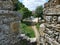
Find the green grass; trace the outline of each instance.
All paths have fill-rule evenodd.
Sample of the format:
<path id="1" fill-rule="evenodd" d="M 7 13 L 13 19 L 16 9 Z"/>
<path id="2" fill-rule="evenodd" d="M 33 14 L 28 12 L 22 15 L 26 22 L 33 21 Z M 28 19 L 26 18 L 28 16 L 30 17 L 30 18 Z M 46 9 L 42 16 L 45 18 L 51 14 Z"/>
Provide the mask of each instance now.
<path id="1" fill-rule="evenodd" d="M 32 27 L 27 25 L 28 24 L 22 23 L 20 25 L 21 30 L 22 28 L 22 33 L 26 34 L 27 36 L 31 38 L 35 37 L 34 31 L 33 31 Z"/>
<path id="2" fill-rule="evenodd" d="M 36 27 L 38 31 L 40 27 L 40 26 L 39 22 L 37 25 L 36 23 Z"/>

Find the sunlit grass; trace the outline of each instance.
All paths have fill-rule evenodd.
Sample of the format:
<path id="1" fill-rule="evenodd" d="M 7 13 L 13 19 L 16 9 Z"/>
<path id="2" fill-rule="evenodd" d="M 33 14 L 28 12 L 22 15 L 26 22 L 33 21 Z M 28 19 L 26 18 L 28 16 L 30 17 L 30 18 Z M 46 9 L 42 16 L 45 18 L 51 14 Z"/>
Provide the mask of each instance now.
<path id="1" fill-rule="evenodd" d="M 22 23 L 20 25 L 21 30 L 22 28 L 22 33 L 26 34 L 27 36 L 31 38 L 35 37 L 34 31 L 33 31 L 32 27 L 27 25 L 28 24 Z"/>

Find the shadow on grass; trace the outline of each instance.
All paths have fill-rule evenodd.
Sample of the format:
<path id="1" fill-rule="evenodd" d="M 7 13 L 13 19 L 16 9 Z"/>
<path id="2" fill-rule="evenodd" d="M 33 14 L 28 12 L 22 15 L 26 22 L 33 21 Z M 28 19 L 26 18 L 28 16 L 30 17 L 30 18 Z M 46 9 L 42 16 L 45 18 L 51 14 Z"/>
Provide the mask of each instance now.
<path id="1" fill-rule="evenodd" d="M 31 22 L 23 21 L 25 22 L 21 22 L 27 25 L 28 26 L 33 26 L 35 24 Z"/>

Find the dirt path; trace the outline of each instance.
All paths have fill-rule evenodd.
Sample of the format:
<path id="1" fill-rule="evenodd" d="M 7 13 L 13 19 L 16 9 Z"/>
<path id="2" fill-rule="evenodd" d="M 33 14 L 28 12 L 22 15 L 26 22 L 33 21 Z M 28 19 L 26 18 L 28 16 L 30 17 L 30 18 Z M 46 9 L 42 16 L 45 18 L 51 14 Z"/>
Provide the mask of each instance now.
<path id="1" fill-rule="evenodd" d="M 40 45 L 39 37 L 39 33 L 36 27 L 37 26 L 32 26 L 33 30 L 34 30 L 37 41 L 37 45 Z"/>

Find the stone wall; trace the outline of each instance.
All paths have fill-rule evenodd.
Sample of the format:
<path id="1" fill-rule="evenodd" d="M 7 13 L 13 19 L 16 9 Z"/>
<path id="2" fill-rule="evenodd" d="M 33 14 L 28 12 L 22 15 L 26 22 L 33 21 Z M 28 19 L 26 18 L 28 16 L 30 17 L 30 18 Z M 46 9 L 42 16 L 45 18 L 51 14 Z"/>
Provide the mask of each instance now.
<path id="1" fill-rule="evenodd" d="M 14 7 L 13 2 L 10 0 L 0 0 L 0 45 L 15 45 L 17 42 L 17 45 L 19 41 L 20 43 L 20 31 L 19 33 L 20 29 L 19 30 L 20 26 L 19 28 L 20 21 L 22 16 L 20 15 L 21 14 L 15 11 L 13 11 Z M 19 43 L 19 45 L 20 45 L 20 44 Z"/>
<path id="2" fill-rule="evenodd" d="M 60 0 L 50 0 L 45 4 L 44 13 L 44 18 L 46 22 L 45 23 L 45 30 L 43 32 L 46 34 L 42 37 L 44 40 L 45 41 L 41 44 L 50 45 L 60 45 Z"/>
<path id="3" fill-rule="evenodd" d="M 19 28 L 18 28 L 19 25 L 18 25 L 19 23 L 18 23 L 19 21 L 15 20 L 16 19 L 16 17 L 10 16 L 9 15 L 6 16 L 6 15 L 3 14 L 3 15 L 0 14 L 0 45 L 10 45 L 15 43 L 18 42 L 19 39 L 18 38 L 17 36 L 18 36 L 19 33 Z M 11 25 L 13 25 L 11 29 Z M 16 23 L 14 23 L 15 21 Z M 14 27 L 14 26 L 16 26 Z M 13 23 L 13 24 L 12 23 Z M 14 24 L 15 24 L 15 25 Z M 17 27 L 16 27 L 17 26 Z M 17 28 L 17 29 L 16 28 Z M 14 32 L 13 32 L 14 31 Z"/>

